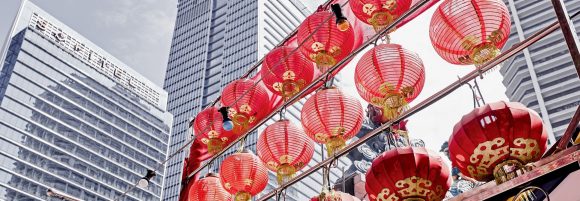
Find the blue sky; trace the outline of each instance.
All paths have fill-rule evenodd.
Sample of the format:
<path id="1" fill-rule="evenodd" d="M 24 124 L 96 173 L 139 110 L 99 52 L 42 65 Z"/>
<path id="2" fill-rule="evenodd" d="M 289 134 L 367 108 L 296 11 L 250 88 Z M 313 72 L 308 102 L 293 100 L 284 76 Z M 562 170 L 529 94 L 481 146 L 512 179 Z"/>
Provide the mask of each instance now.
<path id="1" fill-rule="evenodd" d="M 170 46 L 176 12 L 177 0 L 30 0 L 75 30 L 160 86 L 162 86 Z M 419 54 L 425 64 L 426 72 L 426 83 L 422 93 L 411 105 L 418 103 L 456 80 L 458 76 L 462 76 L 475 68 L 471 66 L 459 66 L 448 64 L 437 55 L 431 45 L 428 35 L 428 27 L 434 8 L 425 13 L 392 34 L 392 43 L 402 44 L 406 48 Z M 420 138 L 425 140 L 427 147 L 438 151 L 441 144 L 449 138 L 455 124 L 465 114 L 473 109 L 471 92 L 466 85 L 435 104 L 413 116 L 410 120 L 408 125 L 411 137 Z M 505 89 L 501 82 L 503 77 L 496 70 L 486 75 L 484 79 L 479 81 L 484 97 L 487 102 L 506 100 Z M 0 33 L 3 42 L 19 4 L 19 0 L 3 0 L 0 9 Z M 346 91 L 358 97 L 356 90 L 353 83 L 354 66 L 357 60 L 353 60 L 349 67 L 345 68 L 342 73 Z M 316 7 L 311 1 L 309 7 Z"/>

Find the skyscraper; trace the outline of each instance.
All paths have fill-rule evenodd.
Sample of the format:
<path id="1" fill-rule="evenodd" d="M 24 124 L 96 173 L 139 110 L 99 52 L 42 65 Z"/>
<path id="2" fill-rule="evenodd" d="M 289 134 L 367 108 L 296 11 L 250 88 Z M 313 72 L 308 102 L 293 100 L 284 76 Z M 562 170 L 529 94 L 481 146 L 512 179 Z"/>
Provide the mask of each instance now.
<path id="1" fill-rule="evenodd" d="M 146 173 L 148 169 L 154 169 L 160 160 L 165 160 L 172 116 L 165 110 L 167 93 L 94 44 L 31 3 L 25 3 L 16 19 L 2 66 L 0 77 L 0 149 L 0 200 L 49 200 L 47 193 L 48 188 L 84 200 L 112 200 L 120 195 Z M 146 189 L 136 189 L 126 196 L 125 200 L 160 200 L 164 172 L 162 168 Z"/>
<path id="2" fill-rule="evenodd" d="M 174 114 L 174 123 L 169 152 L 173 153 L 187 142 L 189 121 L 220 94 L 221 90 L 225 85 L 241 76 L 251 66 L 272 49 L 304 20 L 312 11 L 296 0 L 281 1 L 275 0 L 242 0 L 238 1 L 212 0 L 195 1 L 191 0 L 179 0 L 178 11 L 173 40 L 164 87 L 169 93 L 168 111 Z M 181 186 L 181 175 L 185 153 L 181 153 L 167 164 L 167 176 L 164 188 L 163 200 L 177 200 Z M 304 200 L 311 197 L 321 190 L 320 172 L 297 184 L 287 191 L 288 200 Z M 287 110 L 286 117 L 299 125 L 301 103 L 305 102 L 302 100 Z M 245 144 L 255 151 L 255 146 L 257 139 L 257 132 L 248 137 Z M 277 185 L 275 175 L 271 174 L 269 184 L 265 192 L 270 190 Z M 314 161 L 321 161 L 322 147 L 317 145 Z M 341 174 L 335 168 L 330 179 L 336 179 Z M 213 166 L 216 170 L 223 156 Z M 347 165 L 346 160 L 342 159 L 340 164 Z"/>
<path id="3" fill-rule="evenodd" d="M 562 136 L 580 101 L 580 83 L 565 42 L 559 29 L 555 32 L 535 43 L 504 63 L 500 71 L 504 78 L 503 82 L 506 87 L 506 94 L 511 101 L 519 102 L 538 112 L 547 126 L 551 143 L 556 138 Z M 550 1 L 536 0 L 504 0 L 512 17 L 512 23 L 511 34 L 506 44 L 505 49 L 525 39 L 535 32 L 557 21 L 552 5 Z M 573 0 L 563 0 L 570 15 L 580 10 L 580 2 Z M 580 17 L 573 20 L 576 33 L 580 33 Z"/>

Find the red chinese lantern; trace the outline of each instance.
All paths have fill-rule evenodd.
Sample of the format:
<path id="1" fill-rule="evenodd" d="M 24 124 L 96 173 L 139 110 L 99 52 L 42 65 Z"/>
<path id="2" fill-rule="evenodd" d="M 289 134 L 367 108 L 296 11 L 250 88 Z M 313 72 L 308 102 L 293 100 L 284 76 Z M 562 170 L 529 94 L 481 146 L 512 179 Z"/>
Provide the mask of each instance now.
<path id="1" fill-rule="evenodd" d="M 257 142 L 257 152 L 260 159 L 267 165 L 268 169 L 276 172 L 278 183 L 281 184 L 291 178 L 298 171 L 308 164 L 313 156 L 314 150 L 314 144 L 306 135 L 302 129 L 294 125 L 288 120 L 281 120 L 267 127 L 261 134 Z"/>
<path id="2" fill-rule="evenodd" d="M 253 81 L 245 79 L 241 79 L 229 83 L 223 90 L 221 100 L 222 105 L 228 107 L 228 115 L 234 124 L 233 132 L 237 134 L 242 134 L 257 123 L 260 120 L 267 115 L 270 109 L 265 105 L 269 105 L 269 97 L 265 88 L 261 85 L 257 84 Z"/>
<path id="3" fill-rule="evenodd" d="M 259 158 L 249 151 L 244 150 L 244 151 L 233 154 L 225 158 L 220 167 L 219 173 L 222 185 L 231 194 L 235 195 L 234 200 L 237 201 L 247 201 L 251 199 L 251 197 L 256 195 L 262 191 L 266 186 L 268 182 L 268 175 L 267 168 L 262 163 Z"/>
<path id="4" fill-rule="evenodd" d="M 418 55 L 403 48 L 397 44 L 383 44 L 375 47 L 364 54 L 359 61 L 355 70 L 355 81 L 357 90 L 360 96 L 367 101 L 372 104 L 383 109 L 383 121 L 390 120 L 399 115 L 409 103 L 417 97 L 423 88 L 425 80 L 425 72 L 422 61 Z"/>
<path id="5" fill-rule="evenodd" d="M 342 92 L 336 88 L 330 88 L 319 91 L 306 101 L 301 112 L 301 121 L 307 135 L 315 141 L 326 145 L 328 151 L 328 155 L 332 156 L 334 152 L 342 148 L 346 145 L 346 140 L 350 139 L 359 131 L 362 126 L 363 116 L 363 111 L 360 102 L 355 98 Z"/>
<path id="6" fill-rule="evenodd" d="M 380 31 L 385 27 L 393 23 L 399 16 L 408 11 L 412 4 L 412 0 L 350 0 L 349 3 L 352 10 L 356 17 L 362 21 L 368 24 L 372 25 L 376 32 Z"/>
<path id="7" fill-rule="evenodd" d="M 325 72 L 344 58 L 351 53 L 354 43 L 354 33 L 352 27 L 342 32 L 337 27 L 335 17 L 331 12 L 325 11 L 319 11 L 306 18 L 304 22 L 299 26 L 297 34 L 298 44 L 304 42 L 300 50 L 306 57 L 317 64 L 317 66 L 321 72 Z M 326 21 L 327 17 L 331 20 Z"/>
<path id="8" fill-rule="evenodd" d="M 307 60 L 300 52 L 292 47 L 283 46 L 276 48 L 266 55 L 263 63 L 262 64 L 261 75 L 266 86 L 270 91 L 287 99 L 297 93 L 307 85 L 312 82 L 314 75 L 314 67 L 311 61 Z"/>
<path id="9" fill-rule="evenodd" d="M 198 113 L 195 119 L 193 124 L 193 128 L 197 138 L 206 146 L 209 153 L 213 155 L 219 152 L 233 140 L 234 140 L 238 137 L 232 132 L 225 131 L 222 126 L 223 118 L 217 107 L 210 107 Z"/>
<path id="10" fill-rule="evenodd" d="M 465 65 L 474 64 L 478 66 L 494 58 L 500 54 L 500 50 L 505 44 L 510 33 L 510 29 L 511 25 L 509 12 L 502 0 L 445 0 L 439 5 L 432 18 L 430 26 L 430 39 L 437 53 L 445 60 L 453 64 L 461 64 Z"/>
<path id="11" fill-rule="evenodd" d="M 365 187 L 371 201 L 393 200 L 412 200 L 439 201 L 443 199 L 452 182 L 449 169 L 442 161 L 442 158 L 437 155 L 437 153 L 428 150 L 422 147 L 405 147 L 389 150 L 382 154 L 374 160 L 371 167 L 366 175 L 366 183 Z"/>
<path id="12" fill-rule="evenodd" d="M 311 198 L 310 201 L 361 201 L 358 198 L 344 192 L 331 190 L 332 191 L 326 192 L 325 191 L 325 195 L 321 196 L 322 195 L 316 196 Z"/>
<path id="13" fill-rule="evenodd" d="M 218 174 L 209 174 L 205 177 L 197 181 L 191 186 L 189 190 L 188 201 L 217 201 L 215 200 L 224 201 L 231 201 L 231 194 L 226 191 L 222 186 Z"/>
<path id="14" fill-rule="evenodd" d="M 480 181 L 489 181 L 495 178 L 498 184 L 517 176 L 516 172 L 526 164 L 540 159 L 546 148 L 547 133 L 543 126 L 541 118 L 533 111 L 518 103 L 504 101 L 484 105 L 486 106 L 475 109 L 471 112 L 463 117 L 455 126 L 449 141 L 449 152 L 452 163 L 465 175 Z"/>

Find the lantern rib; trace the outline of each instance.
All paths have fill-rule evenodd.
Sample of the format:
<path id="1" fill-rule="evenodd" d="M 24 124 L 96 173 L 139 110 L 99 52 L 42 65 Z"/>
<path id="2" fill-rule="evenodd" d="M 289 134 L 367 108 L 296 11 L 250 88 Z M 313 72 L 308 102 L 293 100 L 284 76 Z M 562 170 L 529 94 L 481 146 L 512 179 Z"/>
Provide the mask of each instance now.
<path id="1" fill-rule="evenodd" d="M 259 201 L 266 200 L 275 196 L 276 192 L 280 192 L 286 188 L 329 164 L 338 158 L 345 155 L 357 147 L 379 134 L 384 130 L 389 128 L 393 123 L 398 122 L 411 116 L 441 99 L 459 88 L 466 83 L 480 76 L 480 73 L 486 72 L 492 69 L 497 65 L 508 59 L 554 31 L 560 27 L 557 21 L 548 26 L 534 34 L 525 40 L 519 43 L 514 45 L 509 49 L 496 57 L 485 63 L 477 69 L 472 71 L 426 99 L 401 114 L 401 115 L 371 131 L 361 138 L 338 151 L 332 156 L 320 162 L 309 169 L 304 171 L 299 175 L 259 198 Z M 423 0 L 414 6 L 407 12 L 397 19 L 396 23 L 383 29 L 383 33 L 389 30 L 393 27 L 401 20 L 429 1 L 430 0 Z M 359 48 L 354 53 L 358 53 Z M 372 38 L 368 41 L 374 41 Z M 377 35 L 373 38 L 376 39 Z"/>

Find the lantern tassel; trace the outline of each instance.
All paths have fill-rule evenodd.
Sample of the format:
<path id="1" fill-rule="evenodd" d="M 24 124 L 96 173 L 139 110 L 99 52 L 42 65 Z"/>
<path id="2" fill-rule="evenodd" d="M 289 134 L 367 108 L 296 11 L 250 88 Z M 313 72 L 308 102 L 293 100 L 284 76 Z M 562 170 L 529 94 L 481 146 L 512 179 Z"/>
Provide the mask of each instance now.
<path id="1" fill-rule="evenodd" d="M 293 166 L 287 163 L 286 163 L 279 165 L 277 169 L 277 180 L 280 185 L 288 181 L 292 178 L 293 178 L 296 172 L 296 168 Z"/>
<path id="2" fill-rule="evenodd" d="M 329 157 L 333 156 L 336 151 L 340 150 L 346 146 L 346 142 L 343 137 L 339 135 L 340 136 L 335 136 L 331 137 L 327 140 L 326 145 L 328 157 Z"/>

